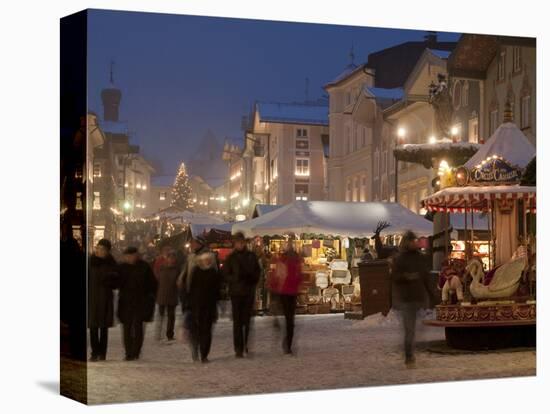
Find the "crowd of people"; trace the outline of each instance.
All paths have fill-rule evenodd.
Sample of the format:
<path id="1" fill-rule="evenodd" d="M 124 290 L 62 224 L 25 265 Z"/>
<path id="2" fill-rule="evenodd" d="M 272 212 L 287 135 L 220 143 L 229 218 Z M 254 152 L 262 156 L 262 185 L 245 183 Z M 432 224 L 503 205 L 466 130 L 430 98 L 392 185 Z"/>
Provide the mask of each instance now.
<path id="1" fill-rule="evenodd" d="M 122 325 L 126 361 L 139 359 L 144 340 L 144 323 L 153 321 L 156 312 L 158 313 L 154 333 L 155 340 L 174 341 L 176 328 L 176 308 L 181 305 L 184 332 L 189 344 L 193 361 L 209 362 L 208 357 L 212 343 L 213 324 L 218 320 L 219 301 L 223 298 L 230 298 L 233 327 L 233 339 L 235 358 L 242 358 L 250 354 L 249 345 L 252 318 L 255 306 L 257 285 L 265 280 L 265 263 L 259 255 L 248 248 L 248 243 L 241 232 L 233 236 L 234 247 L 223 263 L 219 263 L 217 256 L 199 236 L 190 240 L 188 251 L 177 250 L 169 245 L 162 246 L 158 255 L 149 262 L 143 259 L 136 247 L 128 246 L 122 253 L 122 259 L 118 264 L 114 257 L 110 241 L 103 239 L 98 242 L 89 261 L 88 294 L 88 323 L 91 352 L 90 361 L 105 360 L 107 355 L 108 333 L 115 321 L 114 290 L 118 291 L 117 317 Z M 296 300 L 301 281 L 300 258 L 290 242 L 288 248 L 280 258 L 277 272 L 278 282 L 269 281 L 273 296 L 278 298 L 283 308 L 287 327 L 283 347 L 284 353 L 291 354 Z"/>
<path id="2" fill-rule="evenodd" d="M 233 327 L 233 344 L 236 359 L 250 355 L 249 341 L 258 283 L 265 284 L 273 302 L 278 302 L 283 313 L 286 327 L 282 346 L 284 354 L 292 354 L 297 299 L 302 281 L 302 259 L 295 249 L 293 241 L 289 240 L 284 251 L 274 261 L 273 271 L 267 272 L 269 261 L 256 251 L 248 248 L 248 243 L 242 233 L 233 235 L 233 250 L 221 264 L 215 254 L 200 237 L 192 238 L 185 252 L 166 245 L 162 246 L 158 255 L 149 262 L 143 259 L 136 247 L 129 246 L 123 251 L 121 263 L 117 263 L 111 252 L 111 243 L 105 239 L 99 240 L 90 259 L 88 283 L 88 324 L 91 349 L 90 361 L 106 360 L 109 331 L 114 324 L 114 291 L 118 290 L 117 316 L 122 325 L 126 361 L 139 359 L 144 339 L 144 323 L 152 321 L 158 311 L 154 334 L 155 340 L 175 341 L 176 307 L 181 306 L 183 327 L 191 352 L 193 361 L 209 362 L 208 357 L 212 344 L 213 327 L 218 318 L 219 301 L 230 298 Z M 393 287 L 393 307 L 401 313 L 403 322 L 405 363 L 409 368 L 415 365 L 414 344 L 417 311 L 424 306 L 433 294 L 428 284 L 429 262 L 419 250 L 417 237 L 413 232 L 403 234 L 399 248 L 391 257 L 391 272 Z"/>

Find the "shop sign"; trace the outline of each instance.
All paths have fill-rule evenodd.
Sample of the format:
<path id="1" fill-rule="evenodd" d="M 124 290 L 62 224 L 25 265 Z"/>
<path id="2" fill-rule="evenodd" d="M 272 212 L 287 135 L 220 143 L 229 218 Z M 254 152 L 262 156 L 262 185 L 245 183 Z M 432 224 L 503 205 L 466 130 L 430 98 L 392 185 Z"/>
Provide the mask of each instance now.
<path id="1" fill-rule="evenodd" d="M 501 158 L 491 158 L 486 160 L 479 165 L 472 169 L 469 175 L 470 180 L 472 183 L 485 184 L 489 183 L 506 184 L 514 184 L 520 181 L 521 177 L 521 169 L 513 166 L 507 161 Z"/>

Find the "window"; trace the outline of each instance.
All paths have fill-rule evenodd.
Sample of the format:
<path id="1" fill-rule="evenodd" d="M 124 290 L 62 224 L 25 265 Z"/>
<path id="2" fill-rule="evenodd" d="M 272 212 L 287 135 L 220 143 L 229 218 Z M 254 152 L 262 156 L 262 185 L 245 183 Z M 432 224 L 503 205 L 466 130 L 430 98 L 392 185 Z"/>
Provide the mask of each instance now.
<path id="1" fill-rule="evenodd" d="M 374 178 L 375 180 L 378 179 L 379 173 L 379 158 L 380 158 L 378 149 L 375 151 L 374 160 Z"/>
<path id="2" fill-rule="evenodd" d="M 359 198 L 359 179 L 358 177 L 354 177 L 353 182 L 353 191 L 352 200 L 353 202 L 357 202 Z"/>
<path id="3" fill-rule="evenodd" d="M 309 168 L 309 159 L 307 158 L 296 158 L 296 162 L 295 175 L 298 176 L 309 176 L 310 173 Z"/>
<path id="4" fill-rule="evenodd" d="M 361 178 L 360 198 L 359 201 L 364 202 L 366 201 L 367 181 L 366 175 L 362 175 Z"/>
<path id="5" fill-rule="evenodd" d="M 345 133 L 346 133 L 345 142 L 345 146 L 346 146 L 345 150 L 345 154 L 350 154 L 348 153 L 352 152 L 351 145 L 351 131 L 349 126 L 346 126 Z"/>
<path id="6" fill-rule="evenodd" d="M 395 157 L 393 153 L 393 148 L 390 148 L 389 159 L 389 172 L 390 174 L 394 174 L 395 170 Z"/>
<path id="7" fill-rule="evenodd" d="M 94 163 L 93 166 L 93 177 L 101 177 L 101 165 L 97 163 Z"/>
<path id="8" fill-rule="evenodd" d="M 382 154 L 382 174 L 385 174 L 387 171 L 388 150 L 384 150 Z"/>
<path id="9" fill-rule="evenodd" d="M 386 190 L 387 184 L 385 178 L 387 177 L 383 176 L 381 177 L 380 188 L 380 192 L 379 196 L 381 201 L 386 201 Z"/>
<path id="10" fill-rule="evenodd" d="M 308 201 L 309 185 L 307 184 L 295 184 L 295 199 L 298 200 Z"/>
<path id="11" fill-rule="evenodd" d="M 277 179 L 278 175 L 277 166 L 277 158 L 273 158 L 270 163 L 271 176 L 271 180 L 273 180 Z"/>
<path id="12" fill-rule="evenodd" d="M 505 79 L 505 51 L 501 51 L 499 55 L 497 71 L 497 80 L 502 81 Z"/>
<path id="13" fill-rule="evenodd" d="M 478 118 L 476 117 L 469 120 L 468 142 L 472 143 L 478 143 L 479 139 L 479 125 Z"/>
<path id="14" fill-rule="evenodd" d="M 462 95 L 462 105 L 463 107 L 467 107 L 469 103 L 469 83 L 468 81 L 464 81 Z"/>
<path id="15" fill-rule="evenodd" d="M 355 150 L 357 150 L 361 148 L 360 138 L 361 138 L 359 131 L 359 127 L 356 123 L 354 126 Z"/>
<path id="16" fill-rule="evenodd" d="M 530 95 L 526 95 L 521 98 L 520 119 L 520 128 L 524 129 L 525 128 L 529 128 L 530 126 Z"/>
<path id="17" fill-rule="evenodd" d="M 348 178 L 346 184 L 346 201 L 351 201 L 352 183 L 352 182 L 351 178 Z"/>
<path id="18" fill-rule="evenodd" d="M 167 196 L 167 193 L 165 192 L 159 192 L 159 200 L 161 201 L 165 201 Z"/>
<path id="19" fill-rule="evenodd" d="M 521 48 L 517 46 L 513 48 L 513 58 L 512 56 L 513 63 L 513 72 L 515 73 L 520 72 L 522 67 L 521 54 Z"/>
<path id="20" fill-rule="evenodd" d="M 296 137 L 301 138 L 307 138 L 308 136 L 308 130 L 304 128 L 298 128 L 296 132 Z"/>
<path id="21" fill-rule="evenodd" d="M 76 210 L 82 210 L 82 192 L 77 192 L 76 195 L 76 207 L 75 205 Z"/>
<path id="22" fill-rule="evenodd" d="M 453 92 L 453 106 L 457 109 L 460 107 L 462 99 L 461 98 L 462 88 L 461 83 L 460 81 L 456 81 L 454 85 Z"/>
<path id="23" fill-rule="evenodd" d="M 101 209 L 100 198 L 100 192 L 95 192 L 94 190 L 93 195 L 93 208 L 94 210 L 98 210 Z"/>
<path id="24" fill-rule="evenodd" d="M 309 148 L 309 140 L 306 133 L 306 136 L 297 134 L 296 141 L 296 149 L 299 150 L 308 150 Z M 300 131 L 308 131 L 306 130 L 297 130 Z"/>
<path id="25" fill-rule="evenodd" d="M 490 127 L 490 135 L 492 135 L 495 131 L 498 125 L 498 109 L 497 109 L 490 111 L 489 129 Z"/>

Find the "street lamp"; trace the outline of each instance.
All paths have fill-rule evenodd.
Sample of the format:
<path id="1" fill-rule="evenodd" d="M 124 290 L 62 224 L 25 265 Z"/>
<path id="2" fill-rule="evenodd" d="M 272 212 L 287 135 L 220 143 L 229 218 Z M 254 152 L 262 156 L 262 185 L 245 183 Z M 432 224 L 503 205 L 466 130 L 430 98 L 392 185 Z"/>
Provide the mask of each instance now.
<path id="1" fill-rule="evenodd" d="M 455 142 L 457 141 L 457 137 L 459 132 L 459 130 L 457 126 L 453 126 L 451 129 L 451 134 L 453 142 Z"/>
<path id="2" fill-rule="evenodd" d="M 397 135 L 399 139 L 399 143 L 400 145 L 403 144 L 406 136 L 406 132 L 407 132 L 405 128 L 401 127 L 399 127 L 397 131 Z"/>

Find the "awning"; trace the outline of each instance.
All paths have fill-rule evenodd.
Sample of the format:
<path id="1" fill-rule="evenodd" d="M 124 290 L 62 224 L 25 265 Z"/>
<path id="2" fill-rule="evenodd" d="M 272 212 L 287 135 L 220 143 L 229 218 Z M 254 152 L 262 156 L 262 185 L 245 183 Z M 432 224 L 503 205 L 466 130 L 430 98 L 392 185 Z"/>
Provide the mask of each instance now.
<path id="1" fill-rule="evenodd" d="M 372 236 L 379 221 L 386 221 L 391 225 L 380 233 L 384 236 L 401 234 L 408 230 L 412 230 L 420 236 L 428 236 L 433 234 L 433 223 L 428 220 L 397 203 L 371 202 L 302 201 L 296 201 L 253 219 L 233 224 L 232 233 L 243 232 L 246 237 L 283 235 L 293 233 L 297 235 L 310 234 L 339 237 L 364 238 Z"/>
<path id="2" fill-rule="evenodd" d="M 499 186 L 479 186 L 451 187 L 443 189 L 429 196 L 422 201 L 422 205 L 429 211 L 445 211 L 453 213 L 468 211 L 487 211 L 490 205 L 491 200 L 512 199 L 522 199 L 526 201 L 530 210 L 535 210 L 536 206 L 536 187 L 515 185 L 503 185 Z"/>

